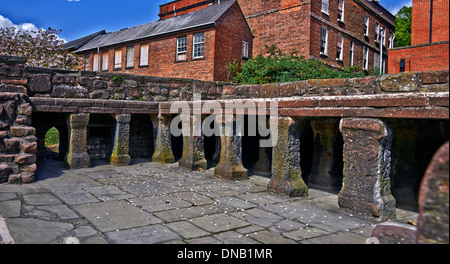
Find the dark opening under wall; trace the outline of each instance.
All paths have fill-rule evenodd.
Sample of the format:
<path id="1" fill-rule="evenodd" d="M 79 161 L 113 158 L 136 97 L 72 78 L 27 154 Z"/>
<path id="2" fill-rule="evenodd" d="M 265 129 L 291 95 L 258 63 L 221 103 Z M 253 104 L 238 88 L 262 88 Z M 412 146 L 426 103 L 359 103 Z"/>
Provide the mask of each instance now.
<path id="1" fill-rule="evenodd" d="M 183 152 L 183 135 L 175 136 L 174 136 L 172 132 L 171 136 L 172 150 L 175 160 L 175 162 L 177 162 L 181 159 Z M 182 127 L 182 124 L 181 119 L 180 122 L 178 123 L 178 127 L 181 131 Z M 171 117 L 174 118 L 178 116 L 174 114 L 174 115 Z"/>
<path id="2" fill-rule="evenodd" d="M 91 160 L 102 160 L 109 159 L 111 155 L 112 149 L 113 135 L 112 127 L 113 117 L 109 114 L 91 114 L 89 119 L 89 123 L 87 129 L 87 143 L 86 148 Z"/>
<path id="3" fill-rule="evenodd" d="M 257 163 L 259 156 L 259 148 L 260 150 L 259 141 L 260 138 L 259 133 L 257 126 L 257 116 L 249 116 L 245 115 L 244 118 L 244 130 L 242 136 L 242 164 L 248 171 L 250 175 L 253 171 L 253 166 Z"/>
<path id="4" fill-rule="evenodd" d="M 207 169 L 217 166 L 220 160 L 221 139 L 218 132 L 217 133 L 218 128 L 218 124 L 214 121 L 210 123 L 208 122 L 210 125 L 209 129 L 216 132 L 209 136 L 209 133 L 208 136 L 204 134 L 204 152 L 205 158 L 207 161 Z M 208 115 L 208 116 L 202 119 L 202 123 L 207 117 L 210 120 L 212 117 L 215 121 L 215 116 L 213 115 Z M 201 131 L 206 131 L 206 128 L 202 126 L 203 130 Z"/>
<path id="5" fill-rule="evenodd" d="M 397 205 L 401 207 L 418 208 L 418 195 L 421 182 L 424 174 L 433 156 L 440 146 L 449 140 L 449 121 L 429 120 L 415 120 L 397 119 L 387 121 L 394 134 L 391 152 L 391 186 L 392 194 L 396 200 Z"/>
<path id="6" fill-rule="evenodd" d="M 312 168 L 313 155 L 314 145 L 314 134 L 309 119 L 303 119 L 299 121 L 301 125 L 300 136 L 300 163 L 303 181 L 308 185 L 308 178 Z"/>
<path id="7" fill-rule="evenodd" d="M 129 154 L 131 158 L 151 158 L 154 152 L 153 131 L 153 126 L 150 115 L 138 114 L 131 115 L 130 127 L 129 150 Z"/>

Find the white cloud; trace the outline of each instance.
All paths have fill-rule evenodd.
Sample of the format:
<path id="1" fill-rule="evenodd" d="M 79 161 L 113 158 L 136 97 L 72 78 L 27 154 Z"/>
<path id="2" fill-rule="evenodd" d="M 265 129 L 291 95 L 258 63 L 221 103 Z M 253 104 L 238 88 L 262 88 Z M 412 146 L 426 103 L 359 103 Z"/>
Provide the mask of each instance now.
<path id="1" fill-rule="evenodd" d="M 24 30 L 35 31 L 40 30 L 34 24 L 30 23 L 23 23 L 19 25 L 14 24 L 11 20 L 1 15 L 0 16 L 0 28 L 13 27 L 14 27 L 19 30 Z"/>
<path id="2" fill-rule="evenodd" d="M 11 20 L 1 15 L 0 16 L 0 28 L 14 27 L 15 28 L 18 30 L 23 31 L 39 31 L 39 28 L 35 25 L 31 23 L 23 23 L 19 25 L 14 24 Z M 68 41 L 58 36 L 57 37 L 58 39 L 64 41 L 65 44 Z"/>

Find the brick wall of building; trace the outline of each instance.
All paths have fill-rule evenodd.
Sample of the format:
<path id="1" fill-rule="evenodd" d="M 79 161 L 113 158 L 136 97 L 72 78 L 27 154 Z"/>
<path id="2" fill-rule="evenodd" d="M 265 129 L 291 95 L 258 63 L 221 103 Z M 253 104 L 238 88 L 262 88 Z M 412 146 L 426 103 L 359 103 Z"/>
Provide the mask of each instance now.
<path id="1" fill-rule="evenodd" d="M 214 61 L 214 79 L 216 80 L 231 81 L 231 76 L 228 76 L 228 71 L 227 67 L 230 63 L 235 61 L 239 63 L 245 62 L 248 58 L 243 58 L 243 41 L 246 41 L 249 45 L 248 56 L 252 55 L 252 46 L 253 36 L 241 11 L 237 2 L 216 22 L 215 58 Z"/>
<path id="2" fill-rule="evenodd" d="M 309 0 L 291 0 L 259 1 L 239 0 L 238 1 L 255 38 L 253 41 L 253 55 L 265 54 L 267 50 L 264 45 L 277 45 L 283 52 L 288 53 L 294 50 L 298 51 L 298 55 L 302 55 L 309 56 L 309 51 L 310 5 Z"/>
<path id="3" fill-rule="evenodd" d="M 448 18 L 449 0 L 413 0 L 412 22 L 411 43 L 412 46 L 422 44 L 433 42 L 448 41 L 449 39 L 449 22 Z M 430 39 L 430 23 L 431 27 L 431 42 Z M 433 6 L 433 10 L 431 10 L 431 6 Z"/>
<path id="4" fill-rule="evenodd" d="M 388 46 L 389 31 L 395 33 L 395 27 L 392 18 L 388 18 L 388 14 L 380 15 L 379 6 L 370 2 L 348 0 L 344 0 L 344 16 L 343 21 L 338 21 L 338 0 L 329 0 L 329 13 L 322 12 L 322 0 L 288 0 L 262 1 L 238 0 L 255 37 L 253 55 L 265 54 L 264 44 L 276 44 L 283 52 L 288 53 L 292 50 L 297 50 L 299 55 L 315 58 L 321 58 L 334 67 L 346 67 L 350 65 L 350 49 L 351 41 L 354 41 L 354 65 L 362 65 L 363 51 L 363 45 L 369 49 L 369 69 L 373 67 L 375 53 L 379 54 L 380 44 L 375 41 L 375 22 L 379 23 L 380 27 L 386 27 L 386 40 L 383 45 Z M 328 29 L 328 56 L 320 56 L 320 33 L 322 26 Z M 337 42 L 338 34 L 344 38 L 343 55 L 342 61 L 336 61 Z M 369 15 L 369 31 L 368 38 L 364 36 L 364 14 Z M 385 46 L 384 51 L 384 58 L 387 62 L 387 51 Z"/>
<path id="5" fill-rule="evenodd" d="M 214 80 L 214 50 L 216 31 L 213 27 L 208 29 L 197 30 L 186 33 L 180 33 L 169 36 L 142 41 L 129 44 L 124 44 L 106 49 L 100 49 L 100 54 L 106 51 L 108 52 L 108 72 L 155 76 L 158 77 L 168 77 L 189 78 L 203 80 Z M 193 41 L 193 35 L 201 32 L 205 33 L 204 56 L 202 59 L 192 59 Z M 187 60 L 182 62 L 176 62 L 177 37 L 187 36 Z M 148 66 L 143 67 L 139 66 L 140 58 L 140 46 L 143 44 L 149 44 L 149 55 Z M 134 68 L 126 68 L 126 51 L 128 46 L 134 46 Z M 120 70 L 114 69 L 114 60 L 115 50 L 122 49 L 122 66 Z M 93 65 L 93 57 L 96 52 L 90 52 L 90 64 Z M 82 54 L 84 57 L 86 54 Z"/>
<path id="6" fill-rule="evenodd" d="M 432 42 L 449 41 L 449 0 L 433 0 L 433 27 Z"/>
<path id="7" fill-rule="evenodd" d="M 449 0 L 413 0 L 412 17 L 412 25 L 411 46 L 407 47 L 397 48 L 389 50 L 389 73 L 391 74 L 400 72 L 400 63 L 403 59 L 405 63 L 405 72 L 412 71 L 428 71 L 449 70 L 449 24 L 448 20 L 449 12 Z M 431 5 L 433 8 L 431 14 Z"/>
<path id="8" fill-rule="evenodd" d="M 440 44 L 440 43 L 420 45 L 405 48 L 401 48 L 393 49 L 389 51 L 389 74 L 400 73 L 400 62 L 402 59 L 405 60 L 405 72 L 412 71 L 430 71 L 449 70 L 449 42 Z"/>

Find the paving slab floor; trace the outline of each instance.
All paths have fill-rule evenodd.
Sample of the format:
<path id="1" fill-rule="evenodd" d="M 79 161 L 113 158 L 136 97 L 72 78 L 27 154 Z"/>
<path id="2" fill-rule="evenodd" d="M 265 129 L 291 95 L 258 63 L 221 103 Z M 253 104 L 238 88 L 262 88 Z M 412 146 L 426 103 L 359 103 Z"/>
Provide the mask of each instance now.
<path id="1" fill-rule="evenodd" d="M 0 184 L 0 239 L 0 243 L 33 244 L 61 244 L 66 243 L 99 244 L 105 243 L 130 244 L 266 244 L 364 244 L 380 220 L 340 209 L 337 202 L 337 194 L 314 189 L 309 190 L 309 198 L 295 198 L 269 191 L 264 178 L 254 177 L 239 182 L 215 178 L 212 170 L 191 173 L 175 164 L 157 164 L 145 159 L 136 159 L 127 167 L 115 167 L 102 162 L 94 162 L 91 168 L 68 170 L 62 162 L 48 160 L 38 163 L 37 182 L 24 185 Z M 400 209 L 398 219 L 393 221 L 405 222 L 409 219 L 417 220 L 417 213 Z"/>

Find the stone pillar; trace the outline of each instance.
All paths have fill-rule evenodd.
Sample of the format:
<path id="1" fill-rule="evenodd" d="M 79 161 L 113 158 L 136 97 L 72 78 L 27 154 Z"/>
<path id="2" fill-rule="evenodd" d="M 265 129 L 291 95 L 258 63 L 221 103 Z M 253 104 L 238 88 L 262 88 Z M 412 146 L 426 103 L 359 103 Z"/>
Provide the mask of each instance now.
<path id="1" fill-rule="evenodd" d="M 223 116 L 224 120 L 220 120 L 220 114 L 216 120 L 218 125 L 222 127 L 220 160 L 214 171 L 215 175 L 222 178 L 233 180 L 243 180 L 247 178 L 247 170 L 243 167 L 242 162 L 242 136 L 238 136 L 236 132 L 236 121 L 234 115 L 225 114 Z M 228 125 L 232 125 L 232 135 L 227 135 L 225 132 L 227 123 Z"/>
<path id="2" fill-rule="evenodd" d="M 181 115 L 181 119 L 183 123 L 191 124 L 189 128 L 183 127 L 183 150 L 182 157 L 179 161 L 179 166 L 186 168 L 193 171 L 203 170 L 207 170 L 207 162 L 205 158 L 204 149 L 204 139 L 203 134 L 199 136 L 193 135 L 196 123 L 196 116 L 188 115 Z"/>
<path id="3" fill-rule="evenodd" d="M 435 154 L 426 171 L 420 186 L 419 200 L 419 216 L 417 228 L 417 243 L 436 244 L 449 244 L 449 142 L 447 141 Z"/>
<path id="4" fill-rule="evenodd" d="M 312 119 L 310 123 L 314 134 L 314 143 L 312 167 L 308 179 L 309 184 L 315 185 L 329 189 L 337 189 L 341 186 L 342 180 L 342 166 L 339 166 L 342 157 L 338 157 L 337 152 L 337 139 L 339 128 L 339 120 L 331 118 L 324 118 L 320 119 Z M 336 159 L 340 158 L 340 160 Z"/>
<path id="5" fill-rule="evenodd" d="M 87 139 L 87 128 L 89 121 L 90 114 L 83 113 L 81 114 L 70 114 L 68 118 L 69 138 L 69 142 L 68 151 L 65 159 L 71 169 L 85 168 L 90 166 L 90 159 L 86 149 Z"/>
<path id="6" fill-rule="evenodd" d="M 130 114 L 115 114 L 115 122 L 113 132 L 114 130 L 113 148 L 112 153 L 110 159 L 111 165 L 120 166 L 126 166 L 130 164 L 131 159 L 129 153 L 129 136 L 131 116 Z"/>
<path id="7" fill-rule="evenodd" d="M 175 163 L 175 158 L 173 154 L 170 127 L 171 117 L 168 115 L 152 115 L 151 118 L 153 125 L 153 131 L 155 146 L 154 155 L 153 153 L 152 160 L 153 162 L 166 163 Z"/>
<path id="8" fill-rule="evenodd" d="M 344 156 L 343 185 L 338 197 L 338 202 L 340 207 L 349 209 L 358 212 L 381 217 L 384 219 L 389 218 L 395 218 L 396 214 L 396 202 L 391 193 L 390 174 L 391 159 L 390 154 L 392 135 L 387 127 L 381 120 L 366 118 L 343 118 L 340 123 L 340 130 L 343 134 L 344 144 L 343 154 Z"/>
<path id="9" fill-rule="evenodd" d="M 300 129 L 301 123 L 289 117 L 280 117 L 278 120 L 278 138 L 277 145 L 273 147 L 272 154 L 272 177 L 268 187 L 276 192 L 284 193 L 293 197 L 304 197 L 308 196 L 308 189 L 302 178 L 300 163 Z"/>

